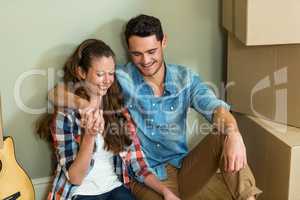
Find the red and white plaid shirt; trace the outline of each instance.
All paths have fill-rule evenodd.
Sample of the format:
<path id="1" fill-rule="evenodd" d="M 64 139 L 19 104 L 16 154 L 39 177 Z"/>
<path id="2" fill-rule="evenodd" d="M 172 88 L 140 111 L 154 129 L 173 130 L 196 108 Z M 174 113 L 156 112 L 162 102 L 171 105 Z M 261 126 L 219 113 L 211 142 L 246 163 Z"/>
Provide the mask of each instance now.
<path id="1" fill-rule="evenodd" d="M 77 186 L 70 183 L 69 180 L 68 170 L 75 159 L 79 150 L 81 138 L 80 117 L 79 113 L 73 109 L 67 108 L 62 111 L 58 111 L 53 122 L 51 129 L 53 144 L 58 163 L 56 169 L 51 191 L 49 193 L 48 200 L 70 200 Z M 136 128 L 127 110 L 122 113 L 126 119 L 132 142 L 127 151 L 122 152 L 118 155 L 114 156 L 115 171 L 119 178 L 125 185 L 129 186 L 130 180 L 133 178 L 141 182 L 143 182 L 145 178 L 152 173 L 146 160 L 143 152 L 136 132 Z M 90 164 L 90 171 L 93 166 L 94 161 L 92 160 Z"/>

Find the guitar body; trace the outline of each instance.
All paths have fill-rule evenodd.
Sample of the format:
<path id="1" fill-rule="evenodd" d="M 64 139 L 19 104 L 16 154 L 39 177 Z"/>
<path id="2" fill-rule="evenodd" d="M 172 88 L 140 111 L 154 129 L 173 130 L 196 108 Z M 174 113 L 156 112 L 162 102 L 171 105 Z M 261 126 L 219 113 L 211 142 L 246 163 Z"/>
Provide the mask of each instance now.
<path id="1" fill-rule="evenodd" d="M 35 195 L 32 183 L 31 181 L 23 169 L 19 165 L 16 160 L 15 155 L 13 139 L 11 137 L 7 137 L 4 141 L 3 149 L 0 148 L 0 199 L 9 200 L 35 200 Z"/>

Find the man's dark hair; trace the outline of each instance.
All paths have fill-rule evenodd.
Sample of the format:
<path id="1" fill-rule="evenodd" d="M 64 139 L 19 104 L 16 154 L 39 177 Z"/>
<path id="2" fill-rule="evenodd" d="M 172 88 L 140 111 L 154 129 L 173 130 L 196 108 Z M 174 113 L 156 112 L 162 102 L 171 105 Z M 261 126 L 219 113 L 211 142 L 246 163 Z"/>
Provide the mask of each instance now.
<path id="1" fill-rule="evenodd" d="M 147 37 L 148 36 L 155 35 L 158 41 L 162 41 L 164 36 L 160 20 L 159 19 L 152 16 L 141 14 L 129 20 L 126 26 L 125 31 L 125 38 L 128 46 L 128 41 L 131 36 Z"/>

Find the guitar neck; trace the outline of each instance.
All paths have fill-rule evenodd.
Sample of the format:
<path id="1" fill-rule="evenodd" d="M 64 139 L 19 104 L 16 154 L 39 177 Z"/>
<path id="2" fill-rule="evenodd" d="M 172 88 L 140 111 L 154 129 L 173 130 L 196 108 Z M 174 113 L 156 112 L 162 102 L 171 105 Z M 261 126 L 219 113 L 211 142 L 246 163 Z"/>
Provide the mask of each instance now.
<path id="1" fill-rule="evenodd" d="M 2 115 L 1 100 L 1 94 L 0 96 L 0 149 L 4 148 L 3 147 L 3 124 Z"/>

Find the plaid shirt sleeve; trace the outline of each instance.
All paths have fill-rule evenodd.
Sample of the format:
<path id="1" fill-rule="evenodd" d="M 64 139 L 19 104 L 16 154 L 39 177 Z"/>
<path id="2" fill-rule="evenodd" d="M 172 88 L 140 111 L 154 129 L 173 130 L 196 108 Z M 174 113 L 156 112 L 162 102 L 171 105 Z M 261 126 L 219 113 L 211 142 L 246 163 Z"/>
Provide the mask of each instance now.
<path id="1" fill-rule="evenodd" d="M 150 167 L 142 150 L 140 142 L 136 132 L 136 127 L 131 118 L 127 110 L 123 113 L 127 121 L 127 127 L 129 131 L 132 141 L 132 143 L 129 148 L 125 156 L 120 156 L 125 158 L 125 162 L 131 176 L 137 180 L 143 183 L 145 178 L 153 172 Z M 127 177 L 128 173 L 127 174 L 126 169 L 123 169 L 123 180 L 126 185 L 129 181 L 129 177 Z"/>
<path id="2" fill-rule="evenodd" d="M 80 130 L 79 121 L 76 117 L 75 119 L 74 113 L 72 114 L 64 112 L 58 111 L 56 116 L 55 123 L 55 131 L 52 132 L 52 136 L 53 140 L 58 163 L 59 164 L 67 179 L 69 179 L 68 170 L 75 159 L 77 154 L 79 150 L 80 134 Z"/>

